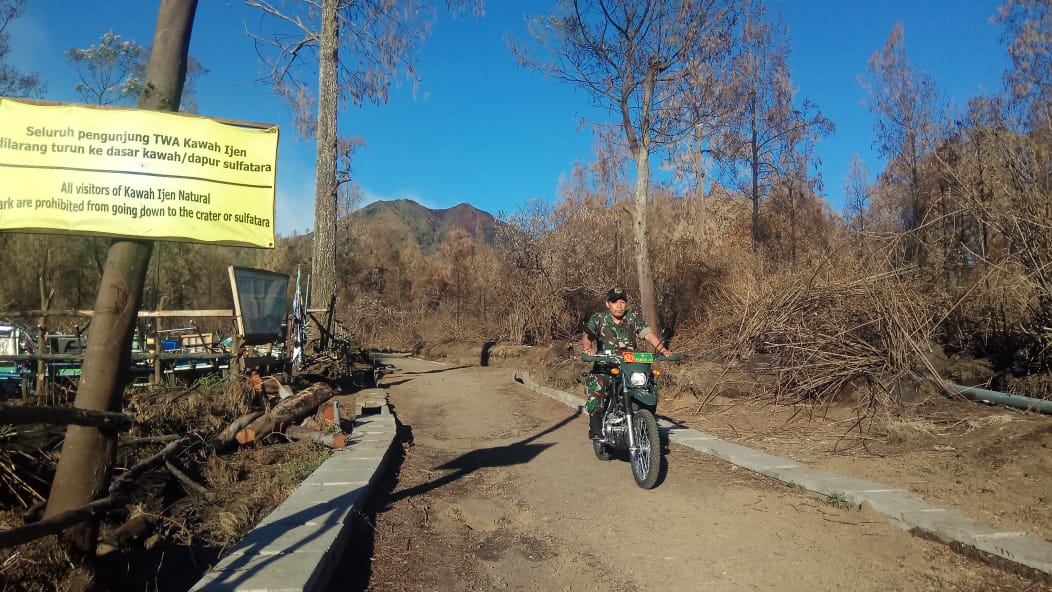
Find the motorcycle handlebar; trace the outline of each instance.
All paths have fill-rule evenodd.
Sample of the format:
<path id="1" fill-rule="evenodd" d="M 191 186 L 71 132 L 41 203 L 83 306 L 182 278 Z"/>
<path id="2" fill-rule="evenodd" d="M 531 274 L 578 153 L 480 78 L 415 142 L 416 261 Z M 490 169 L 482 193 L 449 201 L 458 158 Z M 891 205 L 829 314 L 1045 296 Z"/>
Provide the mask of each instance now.
<path id="1" fill-rule="evenodd" d="M 583 361 L 590 362 L 622 363 L 623 361 L 621 357 L 615 354 L 601 354 L 593 355 L 585 353 L 581 353 L 581 358 Z M 682 361 L 682 354 L 677 353 L 666 356 L 660 355 L 654 355 L 654 361 Z"/>

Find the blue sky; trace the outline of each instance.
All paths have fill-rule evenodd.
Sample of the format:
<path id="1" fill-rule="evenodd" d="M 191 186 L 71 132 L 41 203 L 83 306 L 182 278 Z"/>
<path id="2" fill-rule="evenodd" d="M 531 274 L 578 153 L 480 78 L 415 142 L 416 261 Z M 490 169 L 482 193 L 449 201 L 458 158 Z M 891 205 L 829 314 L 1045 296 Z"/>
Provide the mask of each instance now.
<path id="1" fill-rule="evenodd" d="M 357 152 L 353 173 L 369 200 L 409 198 L 433 208 L 448 208 L 464 201 L 493 214 L 515 211 L 532 198 L 556 200 L 559 182 L 575 161 L 590 162 L 593 142 L 589 130 L 579 120 L 606 116 L 592 108 L 583 92 L 516 66 L 504 41 L 505 36 L 525 37 L 523 14 L 545 13 L 553 3 L 546 0 L 489 0 L 485 17 L 451 19 L 443 13 L 415 61 L 421 83 L 415 94 L 410 84 L 398 86 L 387 105 L 346 110 L 340 115 L 342 133 L 362 136 L 367 144 Z M 836 210 L 843 206 L 843 185 L 853 154 L 859 154 L 875 176 L 883 165 L 871 148 L 873 117 L 861 103 L 865 95 L 856 80 L 897 21 L 904 21 L 907 53 L 913 64 L 928 71 L 946 98 L 962 105 L 975 94 L 996 92 L 1007 61 L 999 27 L 988 23 L 1000 2 L 973 0 L 887 0 L 878 3 L 847 0 L 769 0 L 771 11 L 781 11 L 790 30 L 793 52 L 790 61 L 799 95 L 809 97 L 837 126 L 836 134 L 819 143 L 826 197 Z M 305 232 L 313 226 L 313 147 L 299 139 L 292 129 L 286 108 L 257 81 L 261 69 L 243 23 L 251 15 L 240 0 L 200 0 L 190 50 L 210 72 L 197 83 L 200 115 L 279 124 L 282 128 L 279 152 L 276 226 L 279 233 Z M 74 72 L 62 56 L 65 49 L 90 47 L 107 29 L 148 46 L 152 38 L 158 2 L 123 0 L 96 3 L 50 0 L 29 0 L 25 16 L 11 23 L 12 63 L 24 71 L 38 71 L 48 82 L 48 100 L 77 102 Z"/>

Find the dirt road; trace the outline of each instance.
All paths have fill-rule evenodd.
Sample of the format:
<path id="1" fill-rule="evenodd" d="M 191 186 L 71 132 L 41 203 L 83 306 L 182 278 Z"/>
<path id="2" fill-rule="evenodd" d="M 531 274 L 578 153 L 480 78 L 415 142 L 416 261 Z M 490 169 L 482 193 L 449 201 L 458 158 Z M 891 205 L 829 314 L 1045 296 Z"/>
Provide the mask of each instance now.
<path id="1" fill-rule="evenodd" d="M 597 461 L 586 438 L 586 418 L 564 405 L 522 388 L 506 369 L 451 366 L 408 358 L 389 358 L 398 369 L 382 381 L 401 426 L 402 447 L 394 452 L 387 479 L 378 489 L 333 582 L 332 590 L 408 591 L 413 590 L 632 591 L 843 590 L 1041 590 L 1045 588 L 902 532 L 873 515 L 836 507 L 723 462 L 674 445 L 666 452 L 667 474 L 653 491 L 636 488 L 626 461 Z"/>

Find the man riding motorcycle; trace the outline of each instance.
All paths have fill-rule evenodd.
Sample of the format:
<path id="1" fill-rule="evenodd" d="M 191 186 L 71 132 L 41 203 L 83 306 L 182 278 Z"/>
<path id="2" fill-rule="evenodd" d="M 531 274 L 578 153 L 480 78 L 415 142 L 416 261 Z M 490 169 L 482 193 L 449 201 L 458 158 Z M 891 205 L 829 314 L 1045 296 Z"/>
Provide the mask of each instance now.
<path id="1" fill-rule="evenodd" d="M 639 344 L 639 340 L 644 340 L 652 345 L 660 355 L 672 355 L 639 313 L 628 310 L 628 293 L 623 287 L 615 286 L 608 291 L 605 304 L 608 312 L 598 312 L 592 315 L 585 324 L 582 336 L 582 347 L 585 354 L 594 355 L 600 352 L 635 351 Z M 586 379 L 586 409 L 590 416 L 589 437 L 594 440 L 601 437 L 601 418 L 606 387 L 609 381 L 609 374 L 605 366 L 597 363 L 593 367 Z"/>

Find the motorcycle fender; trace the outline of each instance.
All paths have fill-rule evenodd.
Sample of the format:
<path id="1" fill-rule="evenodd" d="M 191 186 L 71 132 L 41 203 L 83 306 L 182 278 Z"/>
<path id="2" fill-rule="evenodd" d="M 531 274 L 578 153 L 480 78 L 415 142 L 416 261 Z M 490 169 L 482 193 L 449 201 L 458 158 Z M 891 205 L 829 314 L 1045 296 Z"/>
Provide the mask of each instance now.
<path id="1" fill-rule="evenodd" d="M 642 407 L 652 408 L 656 407 L 658 399 L 656 389 L 636 389 L 631 391 L 632 400 Z"/>

